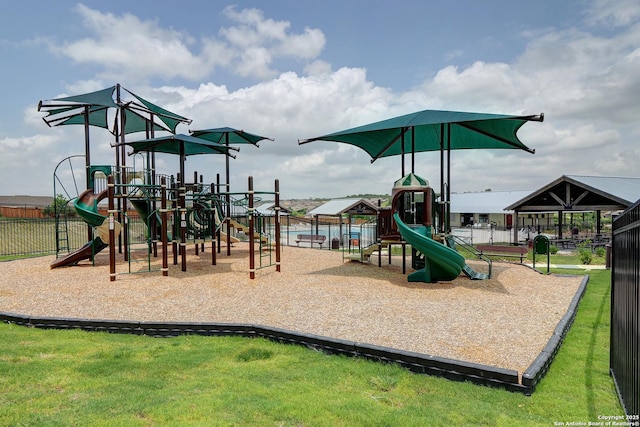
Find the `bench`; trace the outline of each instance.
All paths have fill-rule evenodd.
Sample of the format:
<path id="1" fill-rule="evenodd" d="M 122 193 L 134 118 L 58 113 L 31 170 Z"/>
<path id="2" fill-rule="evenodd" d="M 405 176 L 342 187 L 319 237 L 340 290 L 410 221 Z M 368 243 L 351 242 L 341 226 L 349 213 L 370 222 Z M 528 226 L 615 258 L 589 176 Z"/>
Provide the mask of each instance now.
<path id="1" fill-rule="evenodd" d="M 320 248 L 322 248 L 322 246 L 326 239 L 326 235 L 304 234 L 298 234 L 296 239 L 295 241 L 298 246 L 300 242 L 303 242 L 310 243 L 312 247 L 314 242 L 315 243 L 319 244 Z"/>
<path id="2" fill-rule="evenodd" d="M 520 258 L 520 262 L 521 264 L 528 253 L 528 248 L 524 246 L 491 245 L 479 245 L 475 247 L 478 251 L 478 255 L 492 256 L 497 257 L 509 257 Z"/>

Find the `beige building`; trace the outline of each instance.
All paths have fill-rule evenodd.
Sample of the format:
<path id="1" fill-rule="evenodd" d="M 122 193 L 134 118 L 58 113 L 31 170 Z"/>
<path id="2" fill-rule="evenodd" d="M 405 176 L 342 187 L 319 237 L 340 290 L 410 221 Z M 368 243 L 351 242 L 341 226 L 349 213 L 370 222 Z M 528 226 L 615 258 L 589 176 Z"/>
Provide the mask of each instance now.
<path id="1" fill-rule="evenodd" d="M 483 192 L 452 193 L 451 197 L 450 224 L 452 228 L 468 227 L 471 226 L 477 228 L 488 228 L 492 224 L 499 229 L 511 229 L 515 223 L 513 216 L 515 211 L 508 211 L 504 209 L 515 202 L 524 198 L 529 195 L 532 191 L 487 191 Z M 538 225 L 534 223 L 530 224 L 526 215 L 517 222 L 521 225 Z M 538 214 L 538 218 L 531 218 L 537 221 L 546 221 L 545 214 Z"/>

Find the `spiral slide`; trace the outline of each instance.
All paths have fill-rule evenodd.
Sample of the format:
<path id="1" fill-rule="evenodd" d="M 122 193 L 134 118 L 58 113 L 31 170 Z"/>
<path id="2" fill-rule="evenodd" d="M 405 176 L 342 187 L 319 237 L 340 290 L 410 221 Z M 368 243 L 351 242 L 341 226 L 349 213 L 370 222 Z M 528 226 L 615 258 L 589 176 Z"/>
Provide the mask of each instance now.
<path id="1" fill-rule="evenodd" d="M 109 239 L 108 218 L 98 213 L 98 203 L 107 196 L 107 190 L 95 195 L 92 189 L 88 189 L 75 199 L 74 206 L 77 212 L 83 219 L 87 223 L 95 228 L 95 238 L 77 250 L 57 259 L 50 264 L 50 268 L 55 268 L 65 266 L 75 265 L 80 261 L 87 259 L 92 259 L 93 256 L 108 246 Z M 120 232 L 117 228 L 116 234 Z M 119 227 L 118 223 L 115 224 Z"/>
<path id="2" fill-rule="evenodd" d="M 405 240 L 424 255 L 425 259 L 425 265 L 423 269 L 415 271 L 408 276 L 408 282 L 424 282 L 431 283 L 439 281 L 449 281 L 453 280 L 459 276 L 466 264 L 464 257 L 454 250 L 430 238 L 427 234 L 428 229 L 424 225 L 416 228 L 411 228 L 400 219 L 398 213 L 394 213 L 394 219 L 403 238 Z"/>

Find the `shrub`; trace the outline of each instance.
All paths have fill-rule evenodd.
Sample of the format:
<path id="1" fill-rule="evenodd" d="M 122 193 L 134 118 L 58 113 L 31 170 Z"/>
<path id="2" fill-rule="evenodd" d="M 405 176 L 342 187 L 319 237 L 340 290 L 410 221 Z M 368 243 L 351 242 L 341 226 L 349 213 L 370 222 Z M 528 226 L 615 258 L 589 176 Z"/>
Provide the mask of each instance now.
<path id="1" fill-rule="evenodd" d="M 559 250 L 557 246 L 553 245 L 551 245 L 549 249 L 550 254 L 554 255 L 557 254 L 558 250 Z"/>
<path id="2" fill-rule="evenodd" d="M 69 207 L 70 201 L 66 199 L 64 195 L 58 194 L 55 198 L 52 204 L 49 205 L 44 208 L 42 214 L 48 217 L 55 217 L 57 213 L 63 213 L 66 215 L 73 216 L 76 212 L 72 209 L 68 209 Z"/>
<path id="3" fill-rule="evenodd" d="M 605 256 L 606 254 L 606 249 L 603 247 L 598 247 L 595 249 L 595 253 L 597 257 L 601 257 L 601 258 Z"/>
<path id="4" fill-rule="evenodd" d="M 591 264 L 591 262 L 593 258 L 593 253 L 588 249 L 586 249 L 582 248 L 584 249 L 579 249 L 579 256 L 582 263 L 582 264 L 587 265 Z"/>
<path id="5" fill-rule="evenodd" d="M 591 264 L 591 263 L 593 259 L 593 253 L 589 245 L 590 245 L 591 241 L 587 240 L 577 246 L 578 250 L 578 254 L 582 264 L 587 265 Z"/>

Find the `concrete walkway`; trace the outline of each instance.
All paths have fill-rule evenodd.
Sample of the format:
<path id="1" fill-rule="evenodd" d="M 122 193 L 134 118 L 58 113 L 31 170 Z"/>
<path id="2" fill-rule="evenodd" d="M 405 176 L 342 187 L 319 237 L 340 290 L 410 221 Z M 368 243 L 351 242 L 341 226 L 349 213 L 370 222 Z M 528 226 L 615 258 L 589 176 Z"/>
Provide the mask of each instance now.
<path id="1" fill-rule="evenodd" d="M 554 264 L 550 264 L 549 267 L 555 269 L 577 269 L 590 271 L 591 270 L 605 270 L 607 266 L 603 265 L 574 265 Z M 545 262 L 536 262 L 536 269 L 547 268 L 547 263 Z M 524 263 L 528 266 L 533 268 L 533 263 Z"/>

